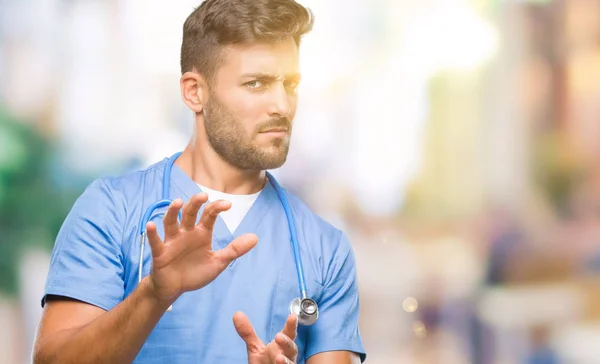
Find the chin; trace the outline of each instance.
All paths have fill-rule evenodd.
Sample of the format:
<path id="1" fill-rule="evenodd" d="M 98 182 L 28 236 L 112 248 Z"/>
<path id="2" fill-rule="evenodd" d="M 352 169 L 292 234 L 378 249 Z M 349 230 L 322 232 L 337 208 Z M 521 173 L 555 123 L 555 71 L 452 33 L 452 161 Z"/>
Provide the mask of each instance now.
<path id="1" fill-rule="evenodd" d="M 263 169 L 275 169 L 280 167 L 284 165 L 287 159 L 287 152 L 278 151 L 277 153 L 264 153 L 261 163 L 263 165 Z"/>
<path id="2" fill-rule="evenodd" d="M 275 158 L 263 161 L 263 168 L 261 169 L 266 170 L 275 169 L 279 168 L 285 164 L 287 157 L 285 156 L 283 157 Z"/>

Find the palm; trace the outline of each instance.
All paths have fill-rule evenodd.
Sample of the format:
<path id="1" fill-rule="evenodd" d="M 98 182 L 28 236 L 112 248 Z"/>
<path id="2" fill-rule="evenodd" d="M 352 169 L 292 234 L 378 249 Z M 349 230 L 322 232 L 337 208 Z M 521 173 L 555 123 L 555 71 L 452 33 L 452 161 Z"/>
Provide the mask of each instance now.
<path id="1" fill-rule="evenodd" d="M 196 218 L 200 207 L 207 199 L 205 194 L 195 195 L 183 208 L 181 224 L 178 223 L 177 216 L 182 204 L 182 200 L 176 200 L 170 205 L 164 218 L 165 235 L 164 244 L 159 238 L 154 224 L 149 223 L 147 227 L 149 240 L 152 251 L 153 259 L 152 279 L 154 289 L 159 297 L 167 300 L 176 297 L 184 292 L 200 289 L 215 279 L 228 265 L 233 260 L 249 251 L 257 242 L 256 236 L 252 234 L 247 234 L 236 239 L 225 248 L 218 251 L 212 251 L 212 231 L 217 214 L 230 208 L 229 202 L 217 201 L 207 204 L 197 225 Z"/>
<path id="2" fill-rule="evenodd" d="M 262 341 L 257 336 L 249 320 L 245 314 L 239 312 L 235 314 L 233 319 L 235 328 L 239 335 L 246 343 L 248 355 L 248 364 L 280 364 L 293 363 L 296 359 L 299 350 L 294 342 L 296 336 L 297 324 L 297 317 L 293 314 L 289 315 L 284 327 L 268 345 L 264 345 Z"/>
<path id="3" fill-rule="evenodd" d="M 269 344 L 260 348 L 249 348 L 248 357 L 249 358 L 248 363 L 251 364 L 272 364 L 276 363 L 276 358 L 278 354 L 283 354 L 282 350 L 276 342 L 273 339 Z"/>
<path id="4" fill-rule="evenodd" d="M 201 288 L 213 280 L 221 271 L 220 262 L 216 257 L 210 246 L 204 243 L 207 239 L 210 243 L 211 236 L 207 237 L 205 232 L 198 231 L 195 229 L 192 231 L 181 231 L 175 238 L 165 239 L 165 247 L 159 256 L 153 258 L 153 267 L 154 277 L 156 281 L 171 288 L 172 290 L 184 292 Z"/>

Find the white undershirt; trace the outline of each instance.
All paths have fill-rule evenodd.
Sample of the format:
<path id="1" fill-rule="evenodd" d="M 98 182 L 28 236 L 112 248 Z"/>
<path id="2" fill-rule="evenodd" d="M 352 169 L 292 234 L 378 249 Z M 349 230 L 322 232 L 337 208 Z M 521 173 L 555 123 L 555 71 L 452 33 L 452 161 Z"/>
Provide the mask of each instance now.
<path id="1" fill-rule="evenodd" d="M 213 190 L 201 185 L 198 185 L 202 191 L 207 193 L 210 202 L 217 200 L 225 200 L 231 202 L 231 208 L 227 211 L 220 213 L 220 216 L 224 221 L 231 233 L 235 231 L 259 195 L 261 191 L 253 194 L 245 195 L 224 193 L 220 191 Z"/>

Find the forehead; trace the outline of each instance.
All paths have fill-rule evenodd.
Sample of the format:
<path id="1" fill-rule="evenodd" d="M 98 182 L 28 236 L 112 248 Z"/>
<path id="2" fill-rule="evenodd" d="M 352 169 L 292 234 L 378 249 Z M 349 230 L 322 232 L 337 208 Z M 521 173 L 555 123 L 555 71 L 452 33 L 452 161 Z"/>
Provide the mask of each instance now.
<path id="1" fill-rule="evenodd" d="M 255 43 L 240 45 L 229 45 L 224 48 L 218 73 L 218 77 L 224 76 L 227 77 L 253 73 L 268 73 L 283 76 L 297 73 L 299 68 L 299 54 L 298 47 L 292 38 L 276 43 Z"/>

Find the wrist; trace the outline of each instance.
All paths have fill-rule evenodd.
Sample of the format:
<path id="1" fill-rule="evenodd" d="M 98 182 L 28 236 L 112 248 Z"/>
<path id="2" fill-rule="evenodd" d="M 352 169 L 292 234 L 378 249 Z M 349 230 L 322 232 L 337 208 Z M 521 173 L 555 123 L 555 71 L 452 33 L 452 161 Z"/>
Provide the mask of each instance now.
<path id="1" fill-rule="evenodd" d="M 172 305 L 176 300 L 178 296 L 168 297 L 169 298 L 164 297 L 159 293 L 150 276 L 145 276 L 140 283 L 139 288 L 144 296 L 151 300 L 156 306 L 166 309 Z"/>

